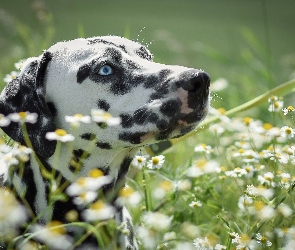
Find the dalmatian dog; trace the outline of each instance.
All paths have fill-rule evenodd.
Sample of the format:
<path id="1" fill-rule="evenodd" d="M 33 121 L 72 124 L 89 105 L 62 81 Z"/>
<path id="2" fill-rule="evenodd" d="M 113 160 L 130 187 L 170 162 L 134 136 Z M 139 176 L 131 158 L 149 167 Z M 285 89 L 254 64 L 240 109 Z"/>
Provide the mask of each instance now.
<path id="1" fill-rule="evenodd" d="M 102 187 L 105 193 L 115 190 L 118 185 L 122 186 L 131 161 L 140 147 L 161 141 L 182 136 L 195 128 L 207 115 L 209 107 L 209 91 L 210 79 L 208 74 L 201 70 L 179 66 L 167 65 L 153 62 L 153 56 L 147 48 L 139 43 L 125 38 L 114 36 L 102 36 L 104 37 L 82 38 L 57 43 L 44 52 L 38 57 L 28 59 L 17 78 L 11 81 L 4 89 L 0 97 L 0 112 L 4 115 L 17 112 L 26 111 L 38 114 L 37 122 L 33 124 L 27 123 L 27 129 L 31 143 L 39 159 L 48 171 L 56 167 L 55 176 L 62 176 L 62 181 L 72 181 L 87 174 L 91 169 L 100 169 L 104 174 L 112 177 L 112 182 Z M 45 224 L 50 220 L 57 220 L 66 223 L 65 216 L 69 211 L 74 209 L 79 210 L 71 199 L 56 201 L 51 212 L 47 209 L 49 201 L 48 194 L 49 182 L 38 169 L 39 165 L 32 159 L 25 168 L 21 178 L 8 180 L 6 185 L 11 186 L 15 185 L 18 191 L 26 190 L 25 198 L 35 214 L 38 214 L 39 222 Z M 58 127 L 71 132 L 70 124 L 65 121 L 65 116 L 78 114 L 89 115 L 92 109 L 101 109 L 110 113 L 113 117 L 121 117 L 121 123 L 117 126 L 107 126 L 103 128 L 101 123 L 83 124 L 77 129 L 71 150 L 63 143 L 60 150 L 60 161 L 54 166 L 54 153 L 58 142 L 46 139 L 47 132 L 54 132 Z M 126 209 L 117 205 L 116 218 L 119 224 L 125 221 L 130 234 L 118 237 L 118 246 L 124 249 L 138 249 L 133 230 L 130 216 Z M 20 125 L 13 121 L 9 126 L 2 129 L 14 140 L 24 144 L 24 139 Z M 86 156 L 81 167 L 78 171 L 69 163 L 74 160 L 78 162 L 82 155 Z M 94 148 L 88 153 L 89 143 L 95 139 Z M 82 249 L 93 249 L 85 247 L 91 245 L 82 245 Z M 89 244 L 93 242 L 89 238 Z"/>

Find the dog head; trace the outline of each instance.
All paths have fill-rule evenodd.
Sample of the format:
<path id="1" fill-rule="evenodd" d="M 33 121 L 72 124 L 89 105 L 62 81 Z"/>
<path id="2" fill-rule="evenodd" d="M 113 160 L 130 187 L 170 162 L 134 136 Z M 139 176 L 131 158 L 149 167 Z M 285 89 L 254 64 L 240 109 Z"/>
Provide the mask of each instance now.
<path id="1" fill-rule="evenodd" d="M 38 58 L 32 58 L 27 61 L 18 77 L 9 83 L 2 92 L 0 99 L 0 112 L 5 115 L 16 112 L 25 111 L 38 113 L 37 123 L 27 125 L 28 132 L 35 151 L 42 157 L 47 158 L 53 154 L 55 149 L 55 142 L 46 140 L 45 134 L 58 128 L 69 129 L 69 125 L 65 120 L 66 115 L 82 114 L 87 115 L 93 109 L 102 109 L 116 117 L 121 117 L 122 123 L 117 126 L 101 129 L 99 124 L 86 124 L 79 128 L 78 137 L 88 140 L 86 135 L 95 136 L 106 148 L 125 147 L 134 147 L 154 143 L 158 141 L 181 136 L 195 128 L 205 117 L 208 111 L 210 78 L 204 71 L 178 66 L 165 65 L 153 62 L 153 57 L 146 47 L 140 44 L 121 37 L 107 36 L 61 42 L 56 44 L 51 47 Z M 15 140 L 23 142 L 21 127 L 16 123 L 12 123 L 7 127 L 3 127 L 4 131 Z"/>

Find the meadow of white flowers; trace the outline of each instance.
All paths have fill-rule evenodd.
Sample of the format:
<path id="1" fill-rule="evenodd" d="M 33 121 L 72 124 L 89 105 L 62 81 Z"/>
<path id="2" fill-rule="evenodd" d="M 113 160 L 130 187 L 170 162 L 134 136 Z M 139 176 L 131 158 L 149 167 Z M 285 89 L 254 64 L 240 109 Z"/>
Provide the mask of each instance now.
<path id="1" fill-rule="evenodd" d="M 269 108 L 264 111 L 269 113 L 269 121 L 264 121 L 250 117 L 237 116 L 233 118 L 226 117 L 224 109 L 212 109 L 211 114 L 220 118 L 217 123 L 210 125 L 208 129 L 199 133 L 197 142 L 190 138 L 190 144 L 194 149 L 193 155 L 186 156 L 184 148 L 163 155 L 149 156 L 142 149 L 132 162 L 127 185 L 119 191 L 119 197 L 116 202 L 126 205 L 132 214 L 141 249 L 197 249 L 201 250 L 242 249 L 279 249 L 290 250 L 295 249 L 295 223 L 294 219 L 295 209 L 294 201 L 295 173 L 295 110 L 293 106 L 285 107 L 282 97 L 272 96 L 268 98 Z M 88 175 L 62 187 L 53 187 L 67 196 L 74 197 L 74 202 L 78 205 L 84 206 L 83 217 L 86 222 L 78 222 L 76 211 L 67 214 L 67 225 L 55 220 L 44 226 L 32 221 L 26 222 L 30 212 L 24 202 L 16 201 L 15 189 L 0 187 L 0 243 L 8 244 L 9 249 L 15 249 L 15 244 L 20 237 L 18 227 L 25 227 L 24 239 L 17 249 L 40 249 L 36 239 L 43 243 L 43 248 L 72 249 L 82 243 L 84 238 L 80 239 L 67 235 L 67 228 L 72 225 L 79 225 L 87 228 L 96 235 L 100 244 L 106 247 L 111 244 L 113 232 L 120 231 L 126 234 L 130 232 L 122 225 L 115 225 L 113 217 L 115 210 L 101 195 L 101 187 L 112 180 L 99 170 L 91 170 Z M 0 142 L 0 183 L 5 181 L 12 172 L 17 171 L 21 172 L 30 157 L 35 157 L 29 143 L 25 146 L 12 142 L 4 135 Z M 64 118 L 75 128 L 91 122 L 103 122 L 108 126 L 116 126 L 121 121 L 100 110 L 93 110 L 91 116 L 76 115 Z M 0 126 L 6 126 L 12 121 L 21 123 L 25 129 L 25 124 L 36 122 L 36 114 L 21 112 L 6 116 L 0 115 Z M 60 129 L 47 135 L 48 139 L 70 144 L 75 138 L 65 130 Z M 178 165 L 173 162 L 169 162 L 169 154 L 174 154 L 181 159 L 182 164 Z M 226 80 L 222 79 L 221 86 L 215 85 L 215 91 L 227 87 Z M 6 83 L 18 75 L 14 72 L 5 77 Z"/>

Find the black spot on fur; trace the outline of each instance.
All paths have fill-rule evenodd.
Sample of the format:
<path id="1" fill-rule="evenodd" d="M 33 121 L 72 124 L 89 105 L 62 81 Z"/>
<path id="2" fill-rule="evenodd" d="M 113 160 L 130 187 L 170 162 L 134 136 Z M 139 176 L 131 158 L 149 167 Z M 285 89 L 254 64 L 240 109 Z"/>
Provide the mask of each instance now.
<path id="1" fill-rule="evenodd" d="M 80 136 L 81 138 L 86 140 L 91 141 L 95 139 L 96 139 L 96 135 L 92 133 L 85 133 Z"/>
<path id="2" fill-rule="evenodd" d="M 111 57 L 113 61 L 117 64 L 120 64 L 122 61 L 122 53 L 116 49 L 114 48 L 106 48 L 106 49 L 103 55 L 105 57 Z"/>
<path id="3" fill-rule="evenodd" d="M 71 153 L 73 153 L 72 157 L 69 163 L 69 169 L 74 172 L 79 171 L 83 165 L 83 161 L 88 158 L 90 157 L 90 153 L 82 149 L 76 149 Z"/>
<path id="4" fill-rule="evenodd" d="M 169 138 L 169 136 L 171 133 L 173 129 L 171 128 L 169 129 L 168 129 L 160 133 L 156 136 L 156 140 L 161 141 L 161 140 L 165 140 Z"/>
<path id="5" fill-rule="evenodd" d="M 125 60 L 125 61 L 124 63 L 129 70 L 139 70 L 141 68 L 140 65 L 131 60 Z"/>
<path id="6" fill-rule="evenodd" d="M 153 59 L 153 55 L 151 54 L 150 53 L 146 48 L 147 47 L 142 46 L 134 52 L 136 53 L 136 54 L 143 59 L 145 59 L 149 61 L 152 61 Z"/>
<path id="7" fill-rule="evenodd" d="M 168 69 L 164 69 L 160 71 L 159 74 L 160 81 L 164 81 L 168 76 L 168 75 L 172 73 L 172 70 Z"/>
<path id="8" fill-rule="evenodd" d="M 132 160 L 132 158 L 128 157 L 126 157 L 121 164 L 119 169 L 118 176 L 117 180 L 120 180 L 125 177 L 125 176 L 129 169 L 129 166 Z"/>
<path id="9" fill-rule="evenodd" d="M 181 109 L 181 104 L 182 106 L 181 100 L 177 99 L 173 99 L 165 102 L 161 105 L 160 110 L 163 114 L 169 117 L 172 117 L 179 113 Z"/>
<path id="10" fill-rule="evenodd" d="M 111 91 L 116 95 L 123 95 L 131 91 L 132 87 L 132 85 L 128 83 L 127 84 L 125 80 L 122 81 L 122 75 L 119 75 L 117 79 L 113 82 L 110 88 Z"/>
<path id="11" fill-rule="evenodd" d="M 123 132 L 119 134 L 119 138 L 120 140 L 129 142 L 133 144 L 140 144 L 141 142 L 141 137 L 145 135 L 147 133 L 143 132 L 133 132 L 135 133 L 129 132 Z"/>
<path id="12" fill-rule="evenodd" d="M 108 111 L 110 107 L 110 105 L 107 101 L 100 99 L 97 101 L 97 104 L 98 108 L 104 110 L 104 111 Z"/>
<path id="13" fill-rule="evenodd" d="M 86 65 L 81 66 L 78 71 L 77 76 L 77 81 L 78 83 L 82 83 L 85 79 L 89 77 L 91 70 L 91 66 L 90 64 L 86 64 Z"/>
<path id="14" fill-rule="evenodd" d="M 134 123 L 133 122 L 133 117 L 131 115 L 127 114 L 121 114 L 120 116 L 121 120 L 122 118 L 121 125 L 123 128 L 128 128 L 132 127 Z"/>
<path id="15" fill-rule="evenodd" d="M 109 149 L 107 150 L 112 149 L 112 147 L 109 143 L 105 142 L 102 142 L 100 141 L 96 143 L 96 146 L 102 149 Z"/>
<path id="16" fill-rule="evenodd" d="M 142 125 L 147 123 L 147 119 L 149 116 L 151 112 L 152 111 L 150 111 L 146 108 L 142 108 L 137 110 L 136 110 L 133 115 L 133 119 L 134 123 L 139 124 L 137 125 Z"/>
<path id="17" fill-rule="evenodd" d="M 102 43 L 107 45 L 111 45 L 121 49 L 122 50 L 126 53 L 127 53 L 127 51 L 124 45 L 118 45 L 112 42 L 107 41 L 99 38 L 94 38 L 96 39 L 89 39 L 88 41 L 88 45 L 95 45 L 97 43 Z"/>
<path id="18" fill-rule="evenodd" d="M 53 102 L 47 102 L 47 105 L 53 117 L 56 116 L 57 112 L 57 110 Z"/>
<path id="19" fill-rule="evenodd" d="M 143 88 L 154 88 L 158 83 L 159 85 L 159 80 L 158 75 L 154 74 L 152 75 L 151 75 L 147 77 L 146 78 L 143 86 L 145 87 Z"/>
<path id="20" fill-rule="evenodd" d="M 157 120 L 156 123 L 157 128 L 161 131 L 162 130 L 164 130 L 168 128 L 169 124 L 167 121 L 163 120 Z"/>

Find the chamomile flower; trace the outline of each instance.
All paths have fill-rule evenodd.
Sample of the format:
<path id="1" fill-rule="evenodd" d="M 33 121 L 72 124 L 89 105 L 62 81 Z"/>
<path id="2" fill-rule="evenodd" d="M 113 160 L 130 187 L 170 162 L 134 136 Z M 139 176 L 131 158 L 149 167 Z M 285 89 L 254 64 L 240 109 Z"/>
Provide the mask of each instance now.
<path id="1" fill-rule="evenodd" d="M 66 234 L 66 229 L 62 222 L 58 221 L 50 221 L 50 222 L 45 225 L 45 226 L 41 225 L 37 225 L 33 226 L 32 230 L 35 235 L 36 238 L 47 245 L 53 249 L 61 250 L 68 249 L 72 246 L 73 241 L 71 237 Z"/>
<path id="2" fill-rule="evenodd" d="M 293 213 L 293 210 L 287 205 L 283 203 L 281 204 L 277 207 L 278 212 L 280 213 L 286 218 L 290 217 Z"/>
<path id="3" fill-rule="evenodd" d="M 197 250 L 212 250 L 214 249 L 213 246 L 207 237 L 203 237 L 205 238 L 198 238 L 194 239 L 193 245 L 194 245 Z"/>
<path id="4" fill-rule="evenodd" d="M 91 206 L 87 209 L 83 210 L 82 215 L 83 218 L 87 221 L 106 220 L 111 218 L 115 215 L 115 211 L 116 211 L 114 207 L 101 200 L 99 200 L 90 205 Z"/>
<path id="5" fill-rule="evenodd" d="M 238 201 L 238 207 L 243 211 L 247 210 L 252 203 L 253 203 L 253 199 L 250 197 L 246 195 L 242 196 L 241 196 Z"/>
<path id="6" fill-rule="evenodd" d="M 291 112 L 294 112 L 295 110 L 295 108 L 293 106 L 289 106 L 286 108 L 282 109 L 282 110 L 284 114 L 285 115 L 286 115 Z"/>
<path id="7" fill-rule="evenodd" d="M 107 175 L 105 176 L 101 170 L 99 169 L 94 169 L 89 172 L 89 173 L 87 177 L 81 177 L 78 179 L 68 187 L 66 191 L 69 196 L 76 196 L 85 193 L 89 191 L 96 191 L 102 187 L 103 186 L 110 183 L 113 180 L 111 176 Z"/>
<path id="8" fill-rule="evenodd" d="M 14 65 L 17 70 L 21 70 L 24 65 L 24 64 L 26 61 L 26 59 L 22 59 L 20 60 L 14 64 Z"/>
<path id="9" fill-rule="evenodd" d="M 148 249 L 152 250 L 156 249 L 157 241 L 157 235 L 158 235 L 157 231 L 153 230 L 154 229 L 149 229 L 142 226 L 140 226 L 136 228 L 137 235 L 140 240 L 142 245 L 143 245 L 144 249 Z"/>
<path id="10" fill-rule="evenodd" d="M 261 201 L 254 201 L 252 205 L 249 208 L 249 212 L 254 215 L 258 218 L 262 220 L 265 220 L 273 218 L 275 216 L 275 212 L 276 212 L 274 208 L 269 205 L 268 205 Z"/>
<path id="11" fill-rule="evenodd" d="M 283 126 L 280 131 L 281 131 L 281 136 L 283 137 L 287 137 L 285 138 L 292 139 L 290 138 L 294 137 L 295 133 L 295 129 L 292 128 L 288 126 Z"/>
<path id="12" fill-rule="evenodd" d="M 84 123 L 90 123 L 91 121 L 91 117 L 89 116 L 84 116 L 81 114 L 76 114 L 73 116 L 65 116 L 65 120 L 71 124 L 71 126 L 75 127 L 79 127 L 81 122 Z"/>
<path id="13" fill-rule="evenodd" d="M 267 185 L 265 186 L 275 187 L 276 185 L 276 183 L 274 181 L 274 177 L 275 177 L 273 173 L 272 172 L 269 172 L 265 173 L 263 175 L 259 175 L 258 177 L 258 181 L 259 181 L 261 185 Z"/>
<path id="14" fill-rule="evenodd" d="M 91 116 L 93 121 L 99 123 L 105 123 L 110 126 L 115 126 L 120 124 L 121 122 L 121 118 L 119 117 L 114 117 L 109 113 L 103 110 L 99 109 L 92 109 L 91 112 Z"/>
<path id="15" fill-rule="evenodd" d="M 143 222 L 148 228 L 152 228 L 158 231 L 163 231 L 168 229 L 171 225 L 172 217 L 170 217 L 162 213 L 158 212 L 147 212 L 143 214 L 142 219 Z"/>
<path id="16" fill-rule="evenodd" d="M 51 140 L 55 140 L 63 142 L 69 142 L 74 140 L 76 138 L 73 135 L 69 134 L 63 129 L 59 129 L 55 130 L 55 132 L 47 132 L 45 137 L 47 138 L 45 139 Z"/>
<path id="17" fill-rule="evenodd" d="M 230 232 L 232 233 L 229 233 L 229 237 L 231 238 L 232 243 L 239 243 L 240 239 L 241 238 L 239 234 L 234 232 Z"/>
<path id="18" fill-rule="evenodd" d="M 157 187 L 152 191 L 152 195 L 154 198 L 159 200 L 163 198 L 167 193 L 172 191 L 173 189 L 174 191 L 174 183 L 170 181 L 166 180 L 162 180 Z"/>
<path id="19" fill-rule="evenodd" d="M 33 150 L 25 146 L 21 145 L 17 143 L 15 143 L 15 144 L 11 152 L 12 152 L 12 153 L 18 160 L 22 162 L 26 162 L 28 161 L 31 154 L 32 154 Z"/>
<path id="20" fill-rule="evenodd" d="M 192 182 L 190 180 L 186 179 L 182 180 L 179 180 L 177 183 L 177 188 L 180 190 L 185 191 L 190 190 L 192 186 Z"/>
<path id="21" fill-rule="evenodd" d="M 205 174 L 217 172 L 217 173 L 220 172 L 220 166 L 218 162 L 214 160 L 212 160 L 208 161 L 204 159 L 200 159 L 196 161 L 195 162 L 192 166 L 187 169 L 187 176 L 192 177 L 197 177 Z"/>
<path id="22" fill-rule="evenodd" d="M 11 121 L 10 119 L 1 114 L 0 115 L 0 127 L 4 127 L 9 125 Z"/>
<path id="23" fill-rule="evenodd" d="M 193 208 L 197 208 L 202 207 L 202 203 L 199 201 L 192 201 L 189 205 L 189 207 Z"/>
<path id="24" fill-rule="evenodd" d="M 7 83 L 7 84 L 18 76 L 19 73 L 15 71 L 13 71 L 11 72 L 5 76 L 6 77 L 2 80 Z"/>
<path id="25" fill-rule="evenodd" d="M 147 167 L 150 169 L 160 169 L 162 166 L 165 160 L 165 156 L 161 155 L 157 156 L 155 156 L 150 159 L 147 164 Z"/>
<path id="26" fill-rule="evenodd" d="M 291 175 L 288 173 L 282 173 L 276 176 L 281 177 L 281 179 L 279 183 L 281 187 L 285 188 L 289 188 L 291 185 Z"/>
<path id="27" fill-rule="evenodd" d="M 20 205 L 14 196 L 13 192 L 8 189 L 9 188 L 0 187 L 0 208 L 1 206 L 0 213 L 0 231 L 2 236 L 3 234 L 1 233 L 6 231 L 4 230 L 10 230 L 17 227 L 18 226 L 25 222 L 28 216 L 28 214 L 24 206 Z"/>
<path id="28" fill-rule="evenodd" d="M 139 169 L 143 169 L 141 168 L 145 165 L 147 158 L 144 156 L 142 156 L 138 155 L 134 157 L 131 163 L 132 166 Z"/>
<path id="29" fill-rule="evenodd" d="M 281 100 L 276 96 L 273 96 L 269 98 L 268 101 L 270 104 L 270 105 L 268 109 L 269 112 L 278 112 L 282 110 L 284 102 Z"/>
<path id="30" fill-rule="evenodd" d="M 142 198 L 139 192 L 134 190 L 134 189 L 129 186 L 128 186 L 121 188 L 119 192 L 119 195 L 116 201 L 116 204 L 121 205 L 119 206 L 125 205 L 129 205 L 133 207 L 137 206 L 140 202 Z"/>
<path id="31" fill-rule="evenodd" d="M 37 117 L 39 116 L 35 113 L 25 112 L 21 112 L 17 113 L 14 113 L 10 114 L 7 116 L 10 120 L 14 122 L 18 122 L 22 124 L 23 123 L 29 123 L 33 124 L 37 122 Z"/>
<path id="32" fill-rule="evenodd" d="M 201 145 L 197 145 L 194 149 L 195 152 L 206 152 L 204 153 L 209 154 L 213 152 L 213 150 L 211 146 L 209 145 L 203 144 L 199 144 Z"/>
<path id="33" fill-rule="evenodd" d="M 222 78 L 218 78 L 218 79 L 211 83 L 210 88 L 210 90 L 216 92 L 226 89 L 228 86 L 228 81 L 226 79 Z"/>
<path id="34" fill-rule="evenodd" d="M 94 202 L 97 197 L 97 192 L 91 191 L 87 191 L 83 193 L 81 193 L 77 196 L 73 198 L 73 203 L 77 205 L 86 205 L 91 203 Z"/>
<path id="35" fill-rule="evenodd" d="M 266 236 L 264 236 L 259 233 L 257 233 L 256 236 L 257 243 L 265 247 L 271 247 L 272 245 L 272 243 L 268 240 Z"/>
<path id="36" fill-rule="evenodd" d="M 225 174 L 227 176 L 236 178 L 237 177 L 241 177 L 248 174 L 246 170 L 238 167 L 233 170 L 231 171 L 226 171 Z"/>

